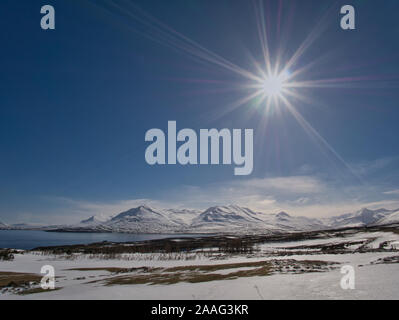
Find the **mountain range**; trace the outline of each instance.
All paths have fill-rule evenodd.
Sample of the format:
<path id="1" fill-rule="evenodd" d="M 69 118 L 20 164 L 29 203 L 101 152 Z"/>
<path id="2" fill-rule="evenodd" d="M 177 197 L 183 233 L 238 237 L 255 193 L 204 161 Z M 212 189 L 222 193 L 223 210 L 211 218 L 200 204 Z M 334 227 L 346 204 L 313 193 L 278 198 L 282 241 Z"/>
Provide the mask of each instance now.
<path id="1" fill-rule="evenodd" d="M 265 213 L 234 205 L 211 207 L 205 210 L 177 209 L 160 209 L 143 205 L 120 213 L 108 218 L 93 216 L 72 225 L 44 226 L 36 226 L 23 224 L 13 225 L 6 225 L 0 222 L 0 229 L 29 229 L 53 231 L 78 232 L 118 232 L 141 233 L 261 233 L 291 231 L 301 231 L 382 225 L 399 223 L 399 209 L 395 210 L 382 209 L 372 210 L 365 208 L 353 213 L 348 213 L 333 217 L 320 219 L 289 215 L 285 212 L 273 213 Z"/>
<path id="2" fill-rule="evenodd" d="M 8 229 L 8 226 L 0 221 L 0 229 Z"/>

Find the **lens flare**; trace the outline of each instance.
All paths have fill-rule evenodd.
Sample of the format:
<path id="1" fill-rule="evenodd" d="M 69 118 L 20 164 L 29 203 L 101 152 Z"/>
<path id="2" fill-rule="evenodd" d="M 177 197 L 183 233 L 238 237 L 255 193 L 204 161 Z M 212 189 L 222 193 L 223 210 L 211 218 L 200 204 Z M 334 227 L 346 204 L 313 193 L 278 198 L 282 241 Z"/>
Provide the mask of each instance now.
<path id="1" fill-rule="evenodd" d="M 283 87 L 284 85 L 284 81 L 279 77 L 274 76 L 270 76 L 265 79 L 263 83 L 263 89 L 266 96 L 271 97 L 279 96 L 282 92 Z"/>
<path id="2" fill-rule="evenodd" d="M 234 63 L 224 56 L 216 53 L 159 20 L 128 0 L 113 1 L 99 0 L 94 6 L 104 9 L 108 12 L 116 15 L 119 22 L 121 15 L 126 23 L 128 30 L 177 51 L 206 66 L 212 66 L 212 73 L 216 70 L 226 71 L 241 78 L 239 84 L 233 83 L 230 89 L 239 92 L 243 92 L 243 96 L 216 110 L 212 120 L 219 118 L 242 106 L 251 105 L 248 109 L 249 114 L 257 110 L 264 110 L 261 120 L 265 121 L 260 126 L 265 130 L 271 114 L 284 114 L 280 111 L 288 110 L 316 144 L 321 148 L 328 159 L 333 163 L 339 163 L 355 177 L 359 178 L 344 160 L 322 136 L 298 111 L 295 102 L 300 101 L 310 104 L 321 104 L 305 93 L 308 89 L 367 88 L 381 86 L 381 80 L 386 85 L 393 80 L 397 81 L 398 76 L 352 76 L 347 74 L 343 76 L 330 78 L 326 76 L 319 79 L 312 77 L 312 71 L 329 55 L 322 55 L 316 57 L 306 64 L 308 52 L 328 27 L 328 23 L 335 14 L 335 5 L 329 6 L 316 24 L 311 30 L 293 53 L 286 54 L 281 27 L 283 1 L 279 1 L 277 25 L 277 34 L 280 43 L 275 51 L 270 44 L 272 37 L 270 33 L 272 19 L 270 11 L 266 9 L 264 0 L 253 0 L 253 6 L 260 51 L 263 57 L 255 59 L 253 54 L 248 50 L 248 57 L 253 63 L 254 69 L 248 69 Z M 213 80 L 202 80 L 198 82 L 215 83 Z M 289 10 L 290 14 L 294 12 L 295 7 L 291 6 Z M 397 89 L 397 82 L 389 84 Z"/>

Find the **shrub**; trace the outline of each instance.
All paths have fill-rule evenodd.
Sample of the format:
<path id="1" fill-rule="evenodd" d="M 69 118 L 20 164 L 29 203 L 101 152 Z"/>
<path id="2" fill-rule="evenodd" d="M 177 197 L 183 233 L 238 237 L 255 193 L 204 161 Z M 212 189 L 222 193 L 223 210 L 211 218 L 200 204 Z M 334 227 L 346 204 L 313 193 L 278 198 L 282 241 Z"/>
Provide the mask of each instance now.
<path id="1" fill-rule="evenodd" d="M 0 261 L 10 261 L 14 259 L 14 255 L 12 250 L 8 249 L 0 249 Z"/>

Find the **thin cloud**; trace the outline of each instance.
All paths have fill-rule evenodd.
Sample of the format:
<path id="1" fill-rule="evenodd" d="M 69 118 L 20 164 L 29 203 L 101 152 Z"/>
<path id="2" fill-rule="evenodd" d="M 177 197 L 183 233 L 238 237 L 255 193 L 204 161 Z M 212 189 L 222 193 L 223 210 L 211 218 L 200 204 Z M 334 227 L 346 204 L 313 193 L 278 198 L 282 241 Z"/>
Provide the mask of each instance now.
<path id="1" fill-rule="evenodd" d="M 383 192 L 383 194 L 390 195 L 398 195 L 399 197 L 399 189 L 394 189 L 396 190 L 392 190 Z"/>
<path id="2" fill-rule="evenodd" d="M 278 177 L 274 178 L 254 179 L 244 181 L 240 183 L 243 187 L 247 187 L 260 189 L 273 190 L 279 192 L 297 194 L 306 194 L 319 193 L 325 191 L 325 186 L 321 181 L 314 177 L 308 176 L 291 176 L 289 177 Z"/>
<path id="3" fill-rule="evenodd" d="M 395 156 L 397 157 L 389 157 L 379 158 L 374 160 L 368 161 L 364 161 L 356 164 L 352 164 L 351 166 L 354 171 L 358 174 L 363 176 L 364 175 L 372 174 L 373 173 L 388 167 L 399 159 L 399 157 Z"/>

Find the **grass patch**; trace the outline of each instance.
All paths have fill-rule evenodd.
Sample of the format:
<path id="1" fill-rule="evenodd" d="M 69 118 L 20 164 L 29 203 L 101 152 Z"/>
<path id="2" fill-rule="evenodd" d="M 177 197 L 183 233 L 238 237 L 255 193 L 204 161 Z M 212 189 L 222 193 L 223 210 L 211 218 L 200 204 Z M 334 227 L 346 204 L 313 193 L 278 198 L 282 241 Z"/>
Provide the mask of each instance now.
<path id="1" fill-rule="evenodd" d="M 226 274 L 191 272 L 164 273 L 160 274 L 143 275 L 125 276 L 111 278 L 105 280 L 107 286 L 116 285 L 132 285 L 136 284 L 165 285 L 175 284 L 180 282 L 197 283 L 213 281 L 227 280 L 236 279 L 242 277 L 265 276 L 272 274 L 270 266 L 264 266 L 250 270 L 246 270 L 238 271 Z"/>
<path id="2" fill-rule="evenodd" d="M 299 261 L 291 259 L 292 260 L 273 260 L 249 262 L 208 265 L 196 265 L 180 266 L 168 268 L 146 268 L 144 273 L 118 276 L 100 280 L 95 280 L 88 283 L 105 282 L 105 285 L 135 285 L 139 284 L 160 285 L 165 285 L 174 284 L 182 282 L 195 283 L 224 280 L 229 280 L 243 277 L 266 276 L 275 273 L 294 273 L 323 272 L 331 270 L 331 267 L 337 263 L 333 262 L 313 260 L 309 260 Z M 103 270 L 112 271 L 117 273 L 132 272 L 145 269 L 143 268 L 124 269 L 122 268 L 85 268 L 80 270 Z M 218 271 L 236 269 L 241 268 L 249 268 L 251 269 L 240 270 L 222 274 L 216 272 Z"/>
<path id="3" fill-rule="evenodd" d="M 373 262 L 370 263 L 372 264 L 390 264 L 399 263 L 399 256 L 393 256 L 389 257 L 381 258 Z"/>
<path id="4" fill-rule="evenodd" d="M 164 270 L 161 268 L 141 267 L 134 268 L 130 268 L 110 267 L 91 267 L 86 268 L 76 268 L 66 269 L 66 271 L 81 271 L 85 272 L 86 271 L 106 271 L 112 273 L 120 273 L 141 272 L 150 272 Z"/>
<path id="5" fill-rule="evenodd" d="M 34 274 L 27 273 L 7 272 L 0 272 L 0 289 L 6 287 L 20 287 L 24 286 L 29 285 L 32 283 L 39 283 L 41 280 L 42 276 Z"/>
<path id="6" fill-rule="evenodd" d="M 15 250 L 7 249 L 0 249 L 0 261 L 10 261 L 14 259 L 14 256 Z"/>
<path id="7" fill-rule="evenodd" d="M 17 293 L 19 295 L 27 295 L 39 293 L 49 292 L 56 291 L 61 289 L 63 288 L 59 287 L 54 289 L 43 289 L 40 287 L 36 288 L 33 288 L 24 290 Z"/>
<path id="8" fill-rule="evenodd" d="M 95 267 L 91 268 L 76 268 L 66 269 L 66 271 L 103 271 L 107 271 L 111 273 L 114 273 L 127 272 L 128 269 L 127 268 L 109 267 Z"/>
<path id="9" fill-rule="evenodd" d="M 221 270 L 239 268 L 252 267 L 256 267 L 269 266 L 271 262 L 265 261 L 256 261 L 258 262 L 254 262 L 232 263 L 227 264 L 205 265 L 200 265 L 182 266 L 174 267 L 165 269 L 166 272 L 190 271 L 212 272 Z"/>

